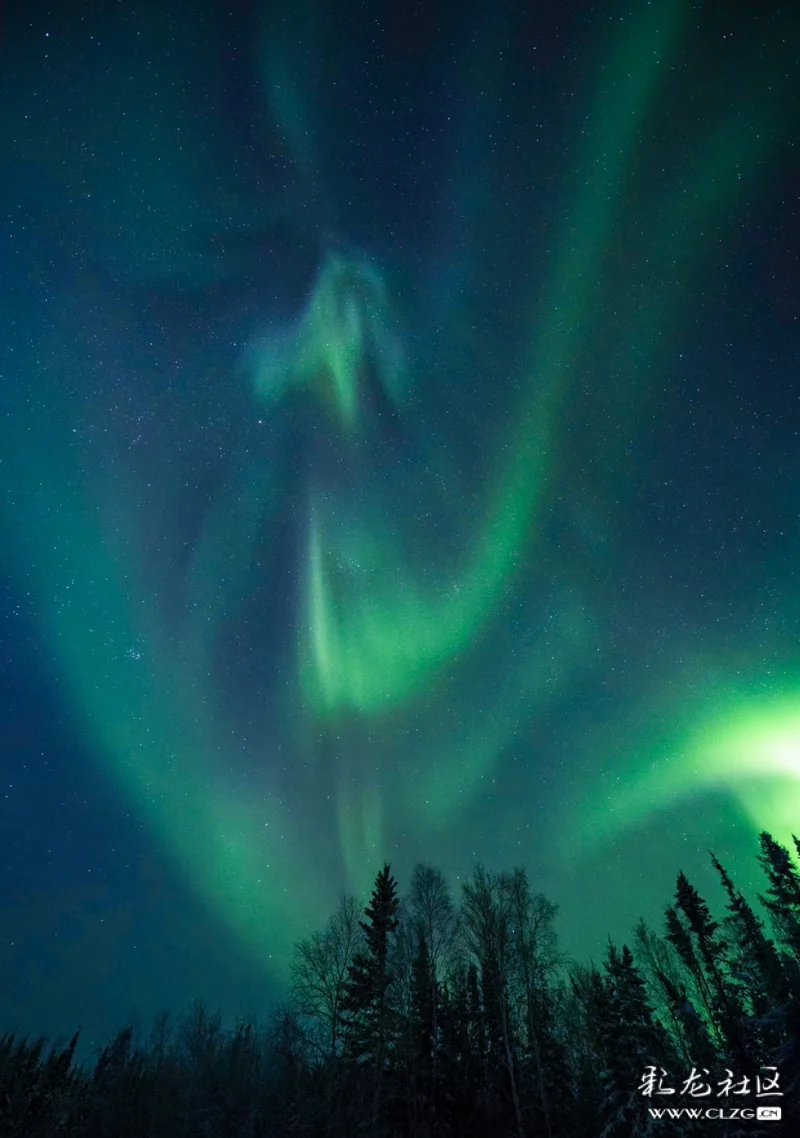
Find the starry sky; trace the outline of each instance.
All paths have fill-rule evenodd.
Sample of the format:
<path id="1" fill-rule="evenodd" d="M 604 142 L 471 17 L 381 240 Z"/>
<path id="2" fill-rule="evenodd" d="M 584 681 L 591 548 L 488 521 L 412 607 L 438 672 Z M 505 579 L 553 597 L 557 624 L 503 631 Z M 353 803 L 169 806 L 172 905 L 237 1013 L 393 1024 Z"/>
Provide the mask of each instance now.
<path id="1" fill-rule="evenodd" d="M 745 888 L 754 885 L 755 834 L 765 826 L 784 839 L 800 826 L 800 611 L 797 604 L 800 315 L 800 13 L 774 0 L 523 3 L 519 0 L 308 0 L 7 5 L 0 20 L 0 312 L 0 726 L 0 954 L 2 1026 L 64 1034 L 82 1024 L 89 1042 L 125 1021 L 201 997 L 230 1011 L 265 1010 L 282 991 L 293 942 L 324 922 L 343 889 L 362 894 L 386 858 L 404 884 L 417 860 L 441 866 L 456 887 L 477 859 L 498 870 L 524 863 L 534 884 L 559 904 L 562 945 L 584 959 L 644 916 L 657 923 L 680 867 L 715 899 L 706 851 L 711 847 Z"/>

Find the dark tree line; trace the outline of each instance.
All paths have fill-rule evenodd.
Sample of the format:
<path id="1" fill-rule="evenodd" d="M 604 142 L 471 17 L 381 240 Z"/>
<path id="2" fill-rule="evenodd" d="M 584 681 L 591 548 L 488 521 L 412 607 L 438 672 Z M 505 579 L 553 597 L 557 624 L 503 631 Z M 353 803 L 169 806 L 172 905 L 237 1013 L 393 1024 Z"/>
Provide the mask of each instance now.
<path id="1" fill-rule="evenodd" d="M 246 1022 L 229 1031 L 200 1005 L 174 1025 L 163 1015 L 147 1036 L 123 1029 L 89 1067 L 75 1064 L 77 1037 L 55 1049 L 9 1035 L 0 1039 L 0 1135 L 10 1138 L 68 1135 L 77 1138 L 357 1138 L 490 1138 L 634 1138 L 660 1133 L 770 1134 L 780 1129 L 748 1120 L 655 1119 L 651 1107 L 754 1107 L 757 1089 L 783 1092 L 764 1101 L 780 1106 L 792 1132 L 800 1126 L 800 870 L 790 851 L 763 832 L 759 858 L 766 882 L 757 908 L 747 900 L 718 860 L 711 856 L 728 904 L 717 916 L 682 872 L 660 933 L 640 922 L 629 945 L 609 945 L 602 965 L 579 966 L 561 956 L 554 931 L 555 905 L 531 888 L 524 870 L 495 874 L 478 865 L 456 901 L 440 871 L 420 864 L 402 900 L 388 864 L 379 873 L 367 908 L 344 896 L 324 927 L 295 947 L 290 998 L 265 1028 Z"/>

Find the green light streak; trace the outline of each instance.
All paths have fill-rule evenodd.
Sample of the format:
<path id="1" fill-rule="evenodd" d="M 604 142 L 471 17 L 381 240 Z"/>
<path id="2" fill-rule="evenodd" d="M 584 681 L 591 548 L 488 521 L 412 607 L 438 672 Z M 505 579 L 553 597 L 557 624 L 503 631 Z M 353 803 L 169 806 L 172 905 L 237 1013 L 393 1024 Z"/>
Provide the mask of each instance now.
<path id="1" fill-rule="evenodd" d="M 369 585 L 344 581 L 326 557 L 324 502 L 314 503 L 315 521 L 309 535 L 308 635 L 303 650 L 303 687 L 316 713 L 332 714 L 345 709 L 371 715 L 403 702 L 429 681 L 436 670 L 465 650 L 516 577 L 529 546 L 546 493 L 557 433 L 591 307 L 591 295 L 613 227 L 625 174 L 642 125 L 658 92 L 659 80 L 676 48 L 684 4 L 672 1 L 649 6 L 641 21 L 613 52 L 608 70 L 611 81 L 601 84 L 591 121 L 596 122 L 579 169 L 577 193 L 545 306 L 541 333 L 533 340 L 525 400 L 515 417 L 519 426 L 489 495 L 480 537 L 466 553 L 459 576 L 445 587 L 427 585 L 409 575 L 403 549 L 385 537 L 370 564 Z"/>
<path id="2" fill-rule="evenodd" d="M 607 841 L 652 815 L 690 796 L 723 789 L 730 792 L 758 831 L 769 829 L 780 841 L 790 842 L 800 817 L 800 705 L 794 692 L 756 698 L 732 682 L 725 691 L 717 691 L 713 700 L 686 697 L 680 708 L 657 707 L 657 696 L 644 715 L 690 725 L 689 729 L 666 739 L 653 740 L 645 730 L 634 747 L 638 757 L 629 761 L 610 792 L 599 782 L 576 810 L 569 827 L 577 844 Z M 660 235 L 655 235 L 643 256 L 653 283 L 644 301 L 635 293 L 640 333 L 622 348 L 612 367 L 616 374 L 632 378 L 664 350 L 665 330 L 675 317 L 689 281 L 712 235 L 718 242 L 736 220 L 735 210 L 744 195 L 767 177 L 767 160 L 782 126 L 780 108 L 783 88 L 774 76 L 788 77 L 793 59 L 789 40 L 763 52 L 763 61 L 752 84 L 733 102 L 726 120 L 715 125 L 695 167 L 674 185 L 660 214 Z"/>
<path id="3" fill-rule="evenodd" d="M 225 756 L 209 750 L 209 712 L 175 654 L 144 618 L 152 608 L 135 590 L 136 564 L 109 548 L 97 513 L 90 508 L 89 480 L 78 472 L 73 448 L 67 448 L 56 425 L 71 422 L 65 407 L 52 417 L 52 434 L 44 436 L 41 421 L 20 411 L 2 440 L 6 471 L 14 484 L 17 509 L 5 511 L 15 573 L 35 597 L 41 632 L 52 652 L 56 670 L 70 696 L 69 702 L 97 754 L 109 760 L 116 781 L 141 816 L 151 822 L 195 891 L 240 937 L 247 949 L 277 972 L 288 965 L 290 945 L 314 922 L 325 903 L 322 882 L 316 894 L 312 882 L 288 904 L 285 890 L 304 851 L 301 837 L 272 798 L 261 794 L 256 812 L 222 774 Z M 131 645 L 147 644 L 140 660 L 129 656 Z M 74 475 L 67 483 L 63 471 L 71 469 Z"/>

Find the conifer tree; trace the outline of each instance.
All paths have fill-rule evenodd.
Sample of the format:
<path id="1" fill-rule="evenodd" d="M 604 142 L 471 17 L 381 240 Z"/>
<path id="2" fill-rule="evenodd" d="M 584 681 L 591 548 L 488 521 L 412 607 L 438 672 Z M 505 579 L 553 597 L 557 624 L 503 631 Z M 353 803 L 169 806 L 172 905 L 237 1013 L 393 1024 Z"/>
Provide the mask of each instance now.
<path id="1" fill-rule="evenodd" d="M 710 1033 L 708 1020 L 699 1013 L 687 991 L 686 986 L 677 982 L 663 970 L 658 969 L 658 980 L 666 995 L 673 1020 L 679 1025 L 679 1042 L 683 1057 L 693 1066 L 710 1069 L 716 1065 L 719 1057 L 714 1039 Z"/>
<path id="2" fill-rule="evenodd" d="M 706 968 L 706 972 L 717 995 L 722 986 L 721 967 L 724 957 L 724 945 L 718 935 L 720 926 L 712 917 L 707 904 L 697 891 L 690 883 L 682 871 L 677 878 L 676 897 L 676 906 L 686 918 L 690 933 L 694 935 L 696 945 L 699 951 L 699 956 Z"/>
<path id="3" fill-rule="evenodd" d="M 439 1016 L 439 1088 L 440 1118 L 448 1120 L 452 1134 L 465 1133 L 468 1119 L 474 1119 L 482 1110 L 483 1070 L 473 1029 L 475 1023 L 469 996 L 469 975 L 462 966 L 456 970 L 443 988 Z M 477 990 L 477 977 L 473 970 L 476 994 Z"/>
<path id="4" fill-rule="evenodd" d="M 719 1028 L 713 1006 L 713 1000 L 703 968 L 695 952 L 691 936 L 684 924 L 675 906 L 669 906 L 665 911 L 665 940 L 672 945 L 694 984 L 708 1024 L 713 1033 L 717 1035 Z"/>
<path id="5" fill-rule="evenodd" d="M 398 909 L 397 884 L 387 863 L 377 876 L 370 904 L 365 911 L 366 921 L 359 922 L 365 938 L 365 949 L 357 953 L 349 966 L 348 974 L 341 1000 L 341 1008 L 344 1021 L 347 1051 L 350 1057 L 360 1062 L 368 1062 L 379 1071 L 386 1060 L 392 1033 L 392 1011 L 390 997 L 392 978 L 388 968 L 390 939 L 398 924 Z"/>
<path id="6" fill-rule="evenodd" d="M 636 965 L 631 950 L 624 944 L 620 953 L 610 943 L 606 967 L 609 980 L 613 987 L 614 1003 L 619 1019 L 626 1029 L 626 1047 L 635 1052 L 638 1058 L 666 1064 L 675 1057 L 671 1043 L 663 1027 L 655 1018 L 644 981 Z"/>
<path id="7" fill-rule="evenodd" d="M 618 1138 L 626 1132 L 623 1128 L 615 1129 L 615 1124 L 626 1121 L 620 1115 L 618 1100 L 618 1074 L 612 1040 L 620 1033 L 612 1023 L 613 1013 L 611 985 L 593 963 L 588 969 L 573 980 L 576 993 L 583 1003 L 587 1030 L 594 1055 L 598 1082 L 598 1118 L 595 1123 L 596 1133 L 608 1134 Z M 628 1071 L 629 1091 L 634 1091 L 633 1081 L 638 1086 L 639 1071 Z"/>
<path id="8" fill-rule="evenodd" d="M 643 980 L 636 967 L 632 954 L 626 945 L 621 953 L 610 943 L 603 976 L 595 970 L 590 979 L 591 1012 L 595 1042 L 603 1066 L 602 1138 L 626 1138 L 647 1133 L 647 1117 L 639 1089 L 641 1078 L 648 1067 L 670 1070 L 676 1067 L 676 1057 L 667 1033 L 654 1017 Z"/>
<path id="9" fill-rule="evenodd" d="M 766 1016 L 771 1006 L 783 1004 L 788 997 L 787 978 L 774 943 L 765 933 L 763 921 L 759 918 L 744 896 L 735 886 L 730 876 L 712 853 L 711 859 L 729 899 L 727 924 L 731 934 L 731 971 L 742 992 L 754 1016 L 760 1018 Z"/>
<path id="10" fill-rule="evenodd" d="M 792 953 L 796 961 L 800 962 L 800 874 L 788 850 L 765 831 L 760 834 L 761 853 L 758 859 L 769 881 L 769 888 L 760 899 L 771 915 L 774 929 L 779 939 Z"/>
<path id="11" fill-rule="evenodd" d="M 410 1010 L 408 1020 L 408 1042 L 406 1059 L 407 1081 L 410 1089 L 409 1102 L 412 1113 L 418 1121 L 416 1129 L 423 1132 L 433 1124 L 436 1113 L 436 1053 L 438 1045 L 436 1022 L 438 1018 L 436 1006 L 439 1002 L 439 992 L 431 986 L 431 962 L 425 935 L 419 935 L 418 948 L 412 967 Z"/>
<path id="12" fill-rule="evenodd" d="M 675 920 L 671 918 L 671 930 L 667 937 L 675 937 L 676 947 L 685 949 L 685 939 L 690 939 L 695 965 L 693 971 L 703 995 L 706 1008 L 725 1041 L 730 1056 L 741 1062 L 748 1060 L 744 1020 L 744 1012 L 729 974 L 728 947 L 719 924 L 712 916 L 706 902 L 681 871 L 678 876 L 676 891 L 676 907 L 685 919 L 687 927 L 681 925 L 682 935 L 677 933 Z"/>
<path id="13" fill-rule="evenodd" d="M 800 1119 L 800 1045 L 800 873 L 788 849 L 779 843 L 766 831 L 760 835 L 761 852 L 759 861 L 768 878 L 769 888 L 759 899 L 768 910 L 778 942 L 786 951 L 781 954 L 789 992 L 782 1024 L 783 1043 L 775 1056 L 780 1067 L 782 1088 L 785 1092 L 789 1117 L 796 1122 Z M 793 844 L 800 855 L 800 841 L 793 835 Z"/>
<path id="14" fill-rule="evenodd" d="M 688 976 L 685 967 L 673 945 L 664 938 L 649 928 L 644 920 L 640 920 L 634 932 L 637 964 L 646 981 L 648 993 L 657 1017 L 666 1028 L 684 1064 L 691 1066 L 691 1054 L 685 1037 L 683 1021 L 677 1013 L 674 994 Z"/>
<path id="15" fill-rule="evenodd" d="M 603 1101 L 602 1066 L 596 1045 L 595 1034 L 590 1025 L 588 996 L 590 981 L 588 970 L 574 963 L 570 968 L 569 986 L 559 1006 L 559 1025 L 564 1034 L 565 1044 L 568 1054 L 568 1067 L 571 1084 L 571 1095 L 567 1133 L 570 1138 L 597 1138 L 598 1121 Z"/>

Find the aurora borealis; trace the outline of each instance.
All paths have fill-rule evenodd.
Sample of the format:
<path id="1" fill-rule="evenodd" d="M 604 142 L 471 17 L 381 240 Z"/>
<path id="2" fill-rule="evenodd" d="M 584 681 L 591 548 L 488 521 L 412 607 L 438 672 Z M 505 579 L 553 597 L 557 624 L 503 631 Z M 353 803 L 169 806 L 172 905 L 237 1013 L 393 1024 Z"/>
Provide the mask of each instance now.
<path id="1" fill-rule="evenodd" d="M 50 1030 L 203 995 L 256 1000 L 280 988 L 293 941 L 324 919 L 341 890 L 363 891 L 385 857 L 401 878 L 421 859 L 457 878 L 477 859 L 498 867 L 521 863 L 561 908 L 560 931 L 570 952 L 589 953 L 658 904 L 678 866 L 703 876 L 707 846 L 747 877 L 758 829 L 784 837 L 800 824 L 800 707 L 796 565 L 800 323 L 797 17 L 790 4 L 659 0 L 630 5 L 567 3 L 546 14 L 521 4 L 418 5 L 336 2 L 219 5 L 60 6 L 7 19 L 3 34 L 2 424 L 5 750 L 8 897 L 0 962 L 19 982 L 8 1006 Z M 98 970 L 123 977 L 123 1005 L 81 1012 Z M 44 973 L 75 994 L 53 1008 Z M 185 943 L 194 964 L 176 976 L 170 960 Z"/>

